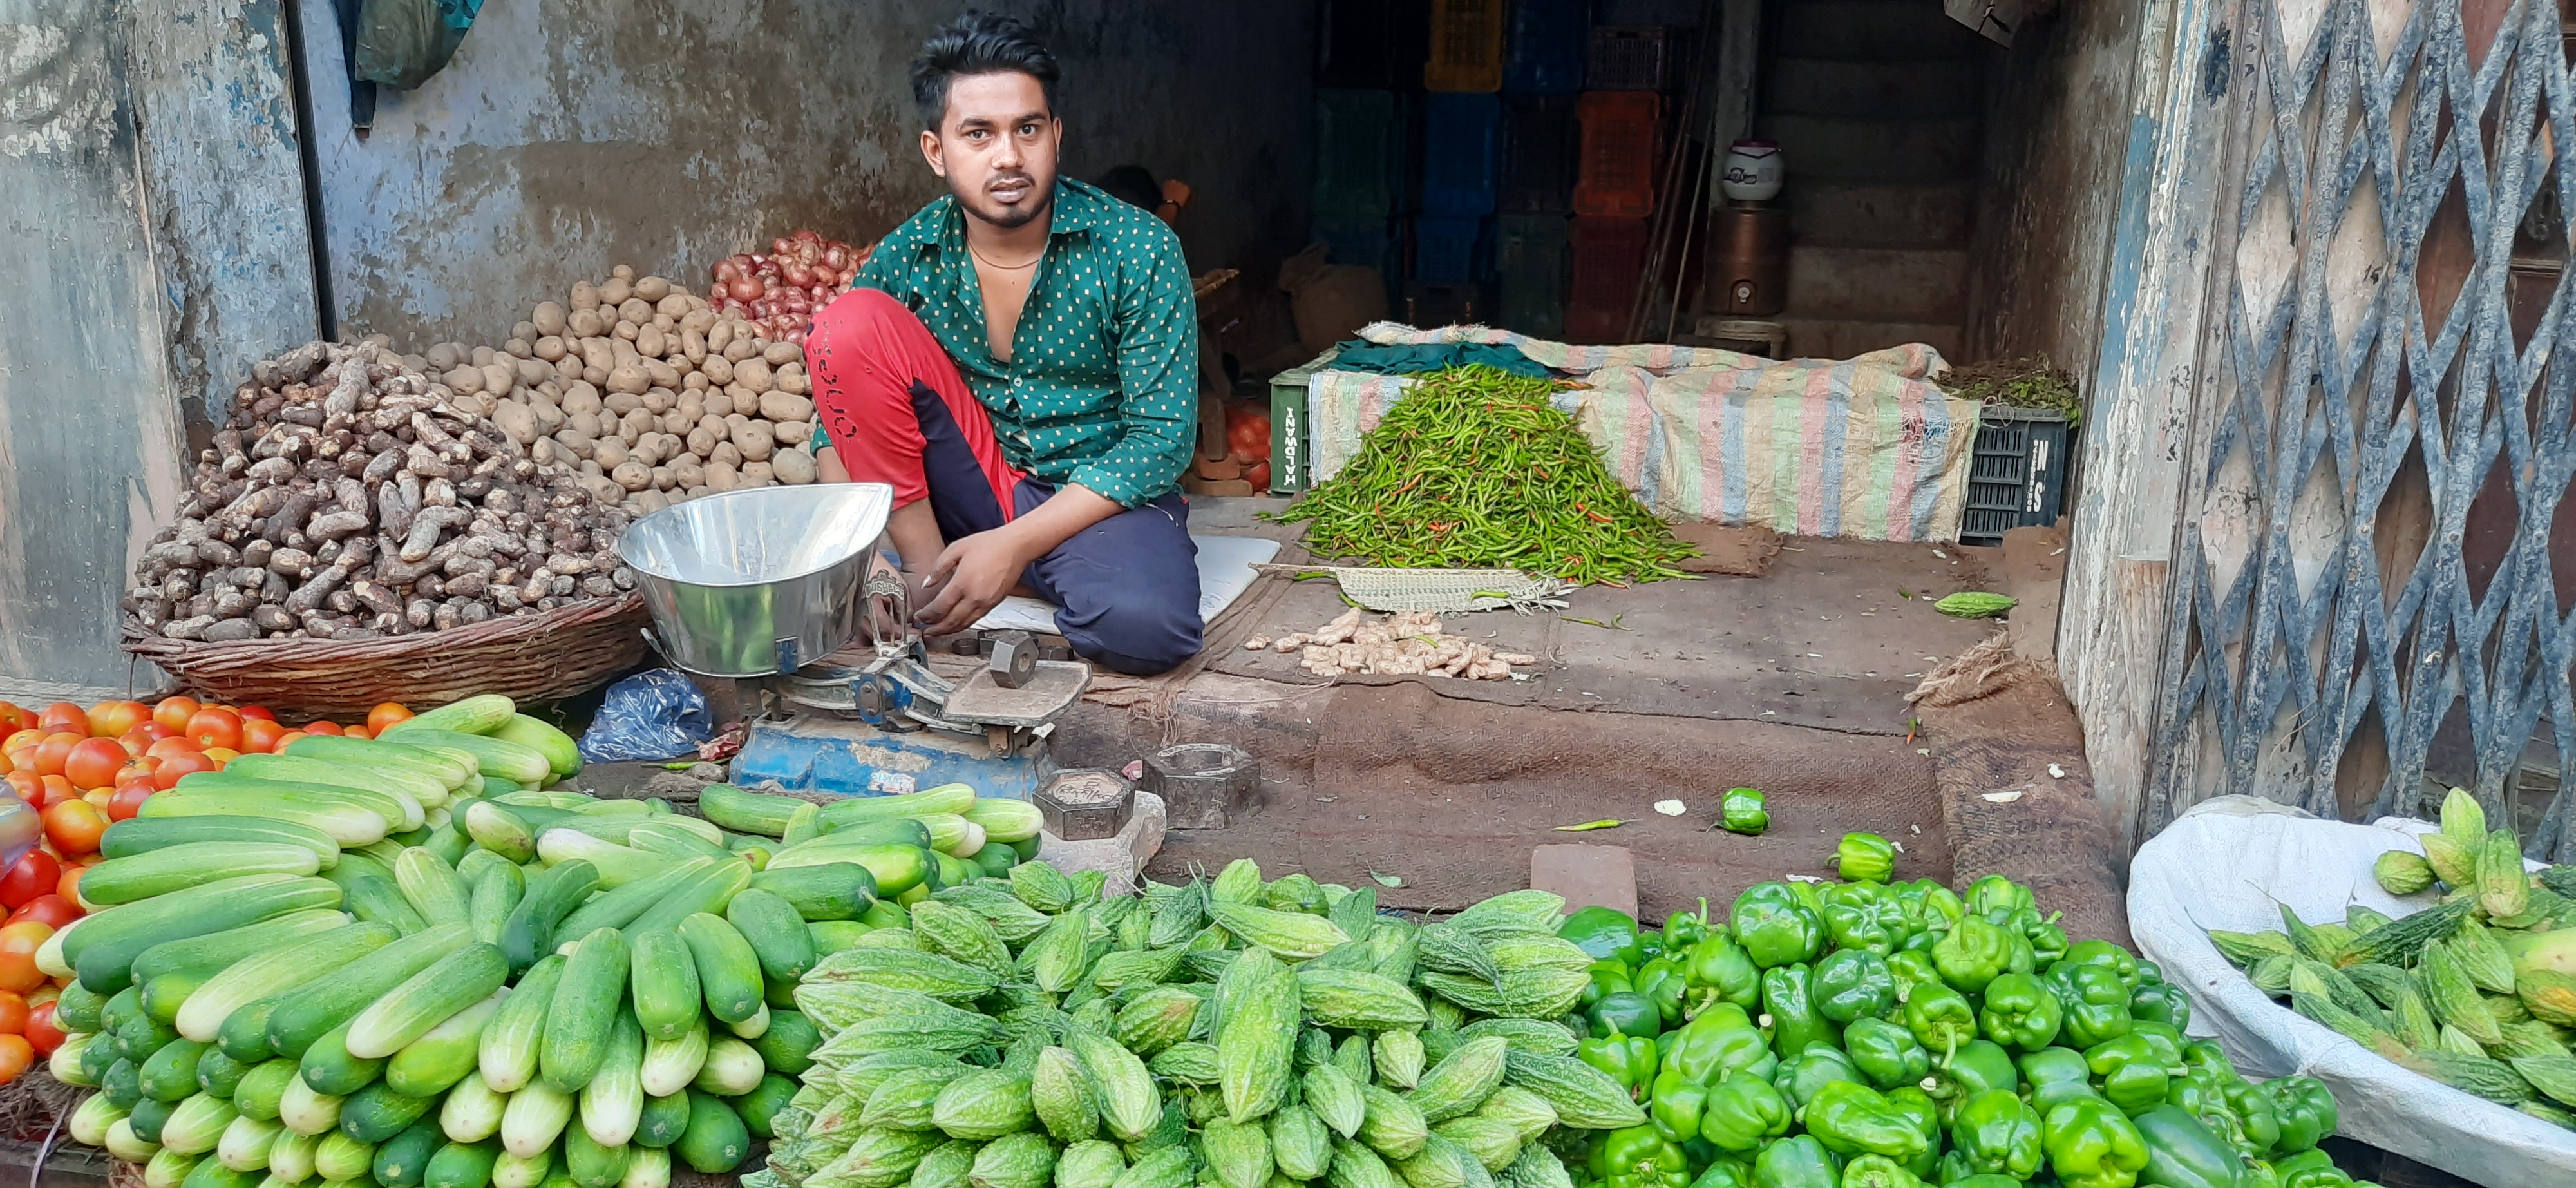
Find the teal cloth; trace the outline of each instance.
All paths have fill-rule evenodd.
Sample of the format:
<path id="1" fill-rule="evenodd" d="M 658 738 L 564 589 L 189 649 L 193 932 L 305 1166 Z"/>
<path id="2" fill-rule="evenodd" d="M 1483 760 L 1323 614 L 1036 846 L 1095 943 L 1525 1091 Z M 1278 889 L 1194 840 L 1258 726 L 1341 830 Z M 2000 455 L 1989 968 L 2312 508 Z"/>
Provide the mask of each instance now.
<path id="1" fill-rule="evenodd" d="M 1472 343 L 1444 343 L 1377 345 L 1359 339 L 1341 343 L 1330 369 L 1392 375 L 1412 375 L 1461 366 L 1484 365 L 1526 378 L 1549 378 L 1550 372 L 1514 347 L 1500 344 Z"/>

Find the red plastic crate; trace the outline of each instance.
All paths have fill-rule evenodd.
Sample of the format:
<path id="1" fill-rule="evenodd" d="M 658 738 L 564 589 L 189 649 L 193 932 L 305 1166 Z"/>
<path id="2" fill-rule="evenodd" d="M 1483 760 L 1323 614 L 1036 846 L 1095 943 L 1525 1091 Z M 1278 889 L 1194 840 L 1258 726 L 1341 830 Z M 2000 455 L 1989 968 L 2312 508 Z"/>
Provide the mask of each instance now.
<path id="1" fill-rule="evenodd" d="M 1586 92 L 1578 99 L 1577 118 L 1581 127 L 1581 165 L 1572 207 L 1577 215 L 1606 218 L 1643 218 L 1653 213 L 1655 176 L 1660 159 L 1661 96 L 1647 91 Z"/>
<path id="2" fill-rule="evenodd" d="M 1650 236 L 1650 221 L 1645 218 L 1579 217 L 1572 221 L 1570 240 L 1570 289 L 1565 316 L 1565 331 L 1569 341 L 1581 343 L 1623 342 L 1644 267 Z"/>

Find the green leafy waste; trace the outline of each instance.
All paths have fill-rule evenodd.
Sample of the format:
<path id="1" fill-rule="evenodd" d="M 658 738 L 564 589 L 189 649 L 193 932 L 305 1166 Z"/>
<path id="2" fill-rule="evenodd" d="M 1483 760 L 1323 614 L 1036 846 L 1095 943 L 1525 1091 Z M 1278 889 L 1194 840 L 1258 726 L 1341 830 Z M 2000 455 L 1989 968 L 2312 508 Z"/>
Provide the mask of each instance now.
<path id="1" fill-rule="evenodd" d="M 1512 568 L 1581 583 L 1634 583 L 1686 576 L 1675 564 L 1697 553 L 1615 480 L 1571 417 L 1550 405 L 1551 380 L 1517 377 L 1486 366 L 1437 371 L 1423 376 L 1368 435 L 1345 467 L 1273 519 L 1310 524 L 1307 546 L 1318 554 L 1401 568 Z"/>

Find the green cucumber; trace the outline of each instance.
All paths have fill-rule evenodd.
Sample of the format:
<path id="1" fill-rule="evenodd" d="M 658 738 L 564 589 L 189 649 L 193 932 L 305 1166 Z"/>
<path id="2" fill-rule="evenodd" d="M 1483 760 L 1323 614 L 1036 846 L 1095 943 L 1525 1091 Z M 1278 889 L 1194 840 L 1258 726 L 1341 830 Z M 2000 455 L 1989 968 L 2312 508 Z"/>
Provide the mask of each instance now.
<path id="1" fill-rule="evenodd" d="M 174 846 L 221 841 L 301 845 L 314 851 L 322 866 L 328 868 L 339 854 L 339 845 L 330 836 L 305 824 L 259 817 L 195 816 L 154 818 L 139 816 L 112 824 L 100 838 L 100 855 L 109 860 L 131 857 Z"/>
<path id="2" fill-rule="evenodd" d="M 607 1055 L 596 1074 L 578 1096 L 579 1129 L 602 1147 L 624 1147 L 639 1125 L 644 1096 L 640 1075 L 644 1039 L 639 1025 L 632 1017 L 621 1012 L 610 1035 Z"/>
<path id="3" fill-rule="evenodd" d="M 710 783 L 699 790 L 698 809 L 705 818 L 723 828 L 742 833 L 760 834 L 774 838 L 782 836 L 789 819 L 797 809 L 810 803 L 794 797 L 751 792 L 726 783 Z"/>
<path id="4" fill-rule="evenodd" d="M 430 925 L 402 894 L 397 884 L 391 878 L 369 874 L 354 874 L 343 881 L 348 910 L 361 920 L 387 925 L 405 937 L 425 931 Z"/>
<path id="5" fill-rule="evenodd" d="M 237 790 L 194 792 L 184 795 L 163 792 L 146 799 L 135 819 L 258 818 L 304 825 L 325 835 L 342 848 L 381 840 L 397 821 L 389 821 L 384 815 L 347 797 Z"/>
<path id="6" fill-rule="evenodd" d="M 509 917 L 526 893 L 525 878 L 519 867 L 500 854 L 477 848 L 465 854 L 458 864 L 457 873 L 468 888 L 468 920 L 476 940 L 497 945 Z"/>
<path id="7" fill-rule="evenodd" d="M 568 958 L 549 954 L 529 968 L 485 1029 L 478 1045 L 478 1065 L 483 1082 L 496 1093 L 513 1093 L 528 1085 L 538 1069 L 540 1045 L 552 1001 Z"/>
<path id="8" fill-rule="evenodd" d="M 470 922 L 470 897 L 463 882 L 449 863 L 427 848 L 415 847 L 404 850 L 393 865 L 395 882 L 408 903 L 431 925 Z"/>
<path id="9" fill-rule="evenodd" d="M 557 925 L 576 910 L 598 885 L 597 869 L 585 861 L 575 860 L 556 865 L 527 880 L 527 890 L 505 919 L 498 942 L 514 973 L 523 971 L 554 950 Z"/>
<path id="10" fill-rule="evenodd" d="M 497 1134 L 508 1103 L 507 1096 L 493 1090 L 485 1084 L 478 1072 L 470 1072 L 446 1094 L 440 1113 L 441 1131 L 453 1142 L 479 1142 Z"/>
<path id="11" fill-rule="evenodd" d="M 805 921 L 789 901 L 776 893 L 752 887 L 737 892 L 725 909 L 725 918 L 741 933 L 757 955 L 764 974 L 771 979 L 794 983 L 810 969 L 815 959 Z"/>
<path id="12" fill-rule="evenodd" d="M 448 802 L 453 789 L 445 779 L 395 765 L 347 763 L 287 754 L 244 754 L 224 766 L 224 772 L 246 777 L 294 783 L 330 785 L 408 795 L 425 809 Z"/>
<path id="13" fill-rule="evenodd" d="M 864 822 L 891 818 L 914 817 L 935 813 L 963 814 L 974 805 L 976 798 L 972 787 L 962 784 L 950 784 L 908 794 L 859 796 L 833 801 L 823 806 L 823 817 L 834 831 Z"/>
<path id="14" fill-rule="evenodd" d="M 764 1076 L 759 1087 L 752 1092 L 734 1100 L 733 1104 L 747 1130 L 753 1137 L 765 1139 L 775 1137 L 772 1121 L 777 1113 L 786 1106 L 798 1090 L 797 1082 L 774 1072 Z"/>
<path id="15" fill-rule="evenodd" d="M 384 1074 L 387 1083 L 400 1092 L 416 1096 L 436 1095 L 461 1081 L 478 1066 L 481 1037 L 510 992 L 497 988 L 492 994 L 458 1012 L 407 1045 L 388 1060 Z"/>
<path id="16" fill-rule="evenodd" d="M 266 1120 L 278 1118 L 280 1104 L 289 1083 L 299 1076 L 299 1063 L 293 1059 L 276 1058 L 253 1065 L 242 1076 L 231 1097 L 243 1115 Z"/>
<path id="17" fill-rule="evenodd" d="M 773 1007 L 770 1012 L 768 1029 L 751 1041 L 766 1068 L 790 1077 L 802 1076 L 812 1064 L 812 1053 L 824 1042 L 821 1033 L 806 1015 L 796 1009 Z"/>
<path id="18" fill-rule="evenodd" d="M 450 1018 L 489 997 L 506 983 L 509 967 L 497 946 L 470 941 L 418 972 L 354 1017 L 347 1038 L 353 1055 L 387 1059 Z M 460 923 L 444 926 L 463 930 L 466 926 Z"/>
<path id="19" fill-rule="evenodd" d="M 234 1098 L 241 1082 L 254 1066 L 235 1060 L 210 1043 L 202 1048 L 195 1075 L 199 1088 L 210 1095 L 229 1100 Z"/>
<path id="20" fill-rule="evenodd" d="M 701 912 L 681 920 L 677 931 L 691 951 L 709 1013 L 729 1025 L 747 1021 L 763 1007 L 764 987 L 757 955 L 742 934 L 723 918 Z"/>
<path id="21" fill-rule="evenodd" d="M 279 1054 L 299 1057 L 320 1035 L 346 1022 L 415 975 L 472 942 L 468 930 L 459 924 L 430 929 L 386 944 L 311 985 L 297 987 L 269 1016 L 268 1033 L 271 1047 Z"/>
<path id="22" fill-rule="evenodd" d="M 644 1035 L 659 1040 L 676 1039 L 698 1020 L 704 1005 L 692 952 L 673 930 L 658 929 L 634 933 L 630 940 L 630 986 L 634 1013 Z"/>
<path id="23" fill-rule="evenodd" d="M 286 842 L 205 841 L 168 846 L 137 855 L 103 861 L 82 873 L 79 886 L 81 899 L 103 908 L 154 897 L 219 878 L 253 874 L 314 875 L 320 868 L 320 857 L 314 848 Z"/>
<path id="24" fill-rule="evenodd" d="M 327 1184 L 340 1184 L 352 1181 L 362 1181 L 371 1174 L 375 1145 L 359 1141 L 341 1132 L 334 1131 L 320 1137 L 316 1145 L 314 1157 L 315 1171 Z"/>
<path id="25" fill-rule="evenodd" d="M 553 777 L 552 764 L 543 752 L 523 744 L 495 737 L 429 728 L 412 728 L 408 721 L 395 740 L 414 745 L 429 745 L 466 752 L 473 756 L 481 775 L 509 780 L 525 786 L 541 786 Z"/>
<path id="26" fill-rule="evenodd" d="M 430 1158 L 423 1173 L 422 1188 L 489 1188 L 500 1147 L 496 1141 L 487 1140 L 473 1143 L 446 1142 Z"/>
<path id="27" fill-rule="evenodd" d="M 599 927 L 624 928 L 699 872 L 714 866 L 708 859 L 688 859 L 677 862 L 652 877 L 616 888 L 582 903 L 562 918 L 556 930 L 565 936 L 580 937 Z"/>
<path id="28" fill-rule="evenodd" d="M 422 1182 L 427 1163 L 443 1142 L 443 1137 L 434 1124 L 424 1121 L 413 1121 L 394 1135 L 382 1140 L 371 1162 L 371 1170 L 376 1183 L 384 1188 L 417 1188 Z"/>
<path id="29" fill-rule="evenodd" d="M 562 779 L 578 773 L 582 765 L 576 741 L 568 734 L 541 720 L 522 714 L 515 714 L 499 727 L 489 732 L 490 737 L 522 745 L 543 755 L 549 763 L 549 773 L 553 779 Z"/>
<path id="30" fill-rule="evenodd" d="M 772 873 L 787 869 L 833 863 L 854 863 L 870 871 L 878 898 L 893 898 L 921 885 L 928 876 L 929 850 L 909 844 L 837 844 L 832 834 L 786 849 L 772 856 L 763 873 Z"/>
<path id="31" fill-rule="evenodd" d="M 435 1102 L 431 1099 L 413 1097 L 395 1092 L 380 1080 L 346 1097 L 341 1104 L 339 1124 L 342 1131 L 362 1141 L 384 1143 L 420 1125 Z M 430 1123 L 426 1129 L 434 1144 L 438 1137 L 435 1125 Z"/>
<path id="32" fill-rule="evenodd" d="M 692 1089 L 688 1093 L 691 1110 L 690 1125 L 671 1149 L 692 1169 L 708 1175 L 729 1174 L 748 1153 L 750 1137 L 742 1121 L 726 1103 L 711 1095 Z"/>
<path id="33" fill-rule="evenodd" d="M 145 1098 L 176 1103 L 203 1090 L 196 1078 L 197 1062 L 209 1047 L 203 1042 L 176 1037 L 138 1064 L 138 1089 Z"/>
<path id="34" fill-rule="evenodd" d="M 381 1058 L 362 1058 L 349 1053 L 346 1043 L 350 1025 L 344 1023 L 319 1037 L 307 1047 L 299 1061 L 299 1075 L 306 1085 L 317 1093 L 333 1096 L 353 1094 L 379 1078 L 385 1063 Z"/>
<path id="35" fill-rule="evenodd" d="M 76 969 L 83 984 L 100 993 L 112 993 L 130 985 L 132 961 L 143 952 L 162 943 L 232 929 L 296 911 L 339 906 L 341 889 L 324 879 L 273 873 L 220 878 L 145 900 L 108 909 L 82 919 L 77 927 L 66 930 L 60 957 Z"/>
<path id="36" fill-rule="evenodd" d="M 751 872 L 747 864 L 737 860 L 711 864 L 674 888 L 666 898 L 651 905 L 625 928 L 629 932 L 676 928 L 682 919 L 701 912 L 722 915 L 733 897 L 748 886 Z"/>
<path id="37" fill-rule="evenodd" d="M 686 1132 L 690 1114 L 688 1095 L 685 1090 L 664 1096 L 647 1096 L 637 1130 L 631 1141 L 631 1145 L 649 1148 L 665 1148 L 676 1142 Z"/>
<path id="38" fill-rule="evenodd" d="M 282 752 L 289 756 L 378 768 L 398 768 L 424 774 L 441 781 L 451 793 L 479 787 L 479 775 L 470 762 L 442 752 L 381 739 L 359 739 L 333 735 L 311 735 L 291 742 Z"/>
<path id="39" fill-rule="evenodd" d="M 516 705 L 508 697 L 497 694 L 483 694 L 469 697 L 423 712 L 403 721 L 389 725 L 380 733 L 386 741 L 403 742 L 412 745 L 424 745 L 425 739 L 408 737 L 418 731 L 460 732 L 473 735 L 481 735 L 498 729 L 516 713 Z"/>
<path id="40" fill-rule="evenodd" d="M 191 796 L 225 793 L 243 793 L 271 797 L 298 797 L 317 802 L 333 800 L 366 808 L 384 819 L 388 834 L 420 828 L 427 808 L 406 791 L 391 787 L 359 788 L 345 785 L 265 778 L 219 770 L 193 773 L 182 777 L 169 794 L 183 800 Z"/>
<path id="41" fill-rule="evenodd" d="M 533 826 L 513 808 L 487 799 L 476 799 L 465 806 L 463 817 L 465 830 L 478 846 L 516 862 L 527 862 L 536 856 L 536 834 Z"/>
<path id="42" fill-rule="evenodd" d="M 613 1188 L 624 1175 L 628 1160 L 628 1151 L 626 1145 L 606 1146 L 594 1141 L 581 1126 L 568 1126 L 561 1137 L 566 1172 L 579 1188 Z"/>
<path id="43" fill-rule="evenodd" d="M 545 1081 L 565 1093 L 575 1093 L 589 1083 L 606 1057 L 608 1037 L 629 984 L 629 947 L 624 936 L 615 929 L 599 928 L 583 938 L 570 956 L 554 994 L 539 1047 L 539 1069 Z"/>

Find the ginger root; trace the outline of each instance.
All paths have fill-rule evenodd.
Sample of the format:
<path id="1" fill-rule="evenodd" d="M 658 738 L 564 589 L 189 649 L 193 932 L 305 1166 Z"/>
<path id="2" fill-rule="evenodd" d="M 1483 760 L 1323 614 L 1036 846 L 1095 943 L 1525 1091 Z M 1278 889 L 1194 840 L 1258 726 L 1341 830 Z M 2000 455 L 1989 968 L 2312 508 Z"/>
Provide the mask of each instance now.
<path id="1" fill-rule="evenodd" d="M 1244 642 L 1244 649 L 1299 655 L 1301 669 L 1326 678 L 1352 674 L 1497 680 L 1513 678 L 1515 665 L 1534 665 L 1538 658 L 1520 653 L 1501 653 L 1458 636 L 1445 634 L 1439 616 L 1431 612 L 1402 612 L 1371 620 L 1357 607 L 1312 632 L 1290 634 L 1274 639 L 1257 636 Z"/>

